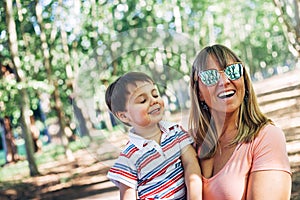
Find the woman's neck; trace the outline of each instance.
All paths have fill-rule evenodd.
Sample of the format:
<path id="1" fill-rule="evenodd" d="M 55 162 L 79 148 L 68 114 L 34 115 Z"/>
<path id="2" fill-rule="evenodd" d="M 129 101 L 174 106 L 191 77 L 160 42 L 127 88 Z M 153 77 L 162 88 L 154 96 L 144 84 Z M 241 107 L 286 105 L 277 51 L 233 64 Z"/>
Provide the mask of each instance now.
<path id="1" fill-rule="evenodd" d="M 225 140 L 225 141 L 229 140 L 233 140 L 237 133 L 238 125 L 238 112 L 230 113 L 217 112 L 213 112 L 212 115 L 213 116 L 216 127 L 217 132 L 219 136 L 219 140 Z"/>

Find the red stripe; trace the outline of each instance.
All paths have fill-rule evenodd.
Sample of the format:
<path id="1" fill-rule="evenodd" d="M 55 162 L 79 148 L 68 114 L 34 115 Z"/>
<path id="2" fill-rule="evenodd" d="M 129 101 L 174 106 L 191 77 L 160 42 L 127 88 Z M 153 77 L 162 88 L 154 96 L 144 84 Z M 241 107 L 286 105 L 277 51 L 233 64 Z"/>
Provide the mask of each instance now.
<path id="1" fill-rule="evenodd" d="M 161 157 L 160 156 L 160 155 L 157 151 L 155 154 L 149 157 L 142 162 L 140 166 L 141 170 L 143 168 L 149 163 L 157 158 Z"/>
<path id="2" fill-rule="evenodd" d="M 189 138 L 189 135 L 185 134 L 180 137 L 179 138 L 180 142 L 181 142 L 186 139 Z"/>
<path id="3" fill-rule="evenodd" d="M 175 194 L 183 188 L 186 186 L 183 184 L 178 187 L 174 189 L 176 190 L 171 191 L 161 198 L 168 198 L 175 195 Z"/>
<path id="4" fill-rule="evenodd" d="M 115 168 L 112 168 L 108 171 L 115 174 L 119 174 L 128 178 L 136 181 L 137 180 L 136 176 L 132 175 L 132 174 L 125 171 L 120 170 Z"/>
<path id="5" fill-rule="evenodd" d="M 163 147 L 163 150 L 164 152 L 173 147 L 178 143 L 176 142 L 178 141 L 174 140 L 172 142 L 167 145 Z"/>
<path id="6" fill-rule="evenodd" d="M 159 193 L 167 188 L 171 185 L 175 183 L 181 178 L 182 178 L 182 174 L 179 174 L 171 180 L 160 187 L 152 191 L 150 191 L 142 196 L 142 198 L 146 198 L 144 197 L 152 195 L 158 193 Z"/>
<path id="7" fill-rule="evenodd" d="M 177 162 L 178 159 L 176 159 L 174 160 L 167 165 L 156 173 L 157 174 L 154 174 L 150 177 L 145 180 L 138 185 L 144 185 L 149 182 L 156 178 L 157 177 L 158 177 L 165 173 L 168 168 L 172 165 Z"/>
<path id="8" fill-rule="evenodd" d="M 123 156 L 127 158 L 130 158 L 132 155 L 133 154 L 137 151 L 140 150 L 136 147 L 133 148 L 125 154 L 123 153 L 121 153 L 121 156 Z"/>

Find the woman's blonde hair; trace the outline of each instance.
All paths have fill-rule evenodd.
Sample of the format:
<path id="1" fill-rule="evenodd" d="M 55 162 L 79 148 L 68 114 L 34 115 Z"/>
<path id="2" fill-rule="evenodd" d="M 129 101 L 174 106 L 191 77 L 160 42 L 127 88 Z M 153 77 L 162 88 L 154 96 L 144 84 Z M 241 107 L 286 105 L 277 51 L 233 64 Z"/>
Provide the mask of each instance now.
<path id="1" fill-rule="evenodd" d="M 199 156 L 204 159 L 210 158 L 215 154 L 218 143 L 218 135 L 216 131 L 216 126 L 209 109 L 205 103 L 200 100 L 200 94 L 198 82 L 198 73 L 206 68 L 207 59 L 211 56 L 217 61 L 220 67 L 224 69 L 227 65 L 232 63 L 232 61 L 237 62 L 242 62 L 242 60 L 230 49 L 222 45 L 217 44 L 215 45 L 206 47 L 200 51 L 195 60 L 192 67 L 192 71 L 190 77 L 190 84 L 191 106 L 189 120 L 189 129 L 195 141 L 197 148 L 201 147 L 201 152 Z M 239 109 L 239 116 L 237 124 L 238 129 L 238 133 L 230 144 L 237 144 L 241 142 L 249 142 L 253 140 L 263 126 L 273 122 L 265 116 L 260 110 L 252 84 L 247 71 L 243 68 L 244 73 L 243 73 L 245 89 L 244 101 L 242 103 Z"/>

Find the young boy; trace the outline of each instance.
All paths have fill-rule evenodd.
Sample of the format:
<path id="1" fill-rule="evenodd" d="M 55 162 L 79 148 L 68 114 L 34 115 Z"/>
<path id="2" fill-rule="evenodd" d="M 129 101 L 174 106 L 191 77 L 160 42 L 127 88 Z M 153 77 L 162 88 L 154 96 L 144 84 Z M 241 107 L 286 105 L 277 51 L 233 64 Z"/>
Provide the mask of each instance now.
<path id="1" fill-rule="evenodd" d="M 109 171 L 107 177 L 120 188 L 120 200 L 145 199 L 202 199 L 202 190 L 201 173 L 194 148 L 190 144 L 194 142 L 189 135 L 177 124 L 172 122 L 162 121 L 164 113 L 164 103 L 153 80 L 145 74 L 140 72 L 129 72 L 119 78 L 109 86 L 106 92 L 106 103 L 111 112 L 121 121 L 125 124 L 132 127 L 129 133 L 129 142 L 121 153 L 117 161 Z"/>

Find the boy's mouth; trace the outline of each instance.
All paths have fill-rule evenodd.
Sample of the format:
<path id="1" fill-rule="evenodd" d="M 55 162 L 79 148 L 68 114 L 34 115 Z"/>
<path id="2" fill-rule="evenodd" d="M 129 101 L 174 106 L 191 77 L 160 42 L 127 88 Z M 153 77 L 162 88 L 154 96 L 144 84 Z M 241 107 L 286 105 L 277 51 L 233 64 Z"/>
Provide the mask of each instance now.
<path id="1" fill-rule="evenodd" d="M 157 104 L 154 106 L 153 107 L 150 112 L 147 113 L 149 114 L 154 114 L 158 112 L 160 112 L 161 109 L 159 105 Z"/>
<path id="2" fill-rule="evenodd" d="M 160 111 L 160 108 L 156 108 L 158 109 L 155 109 L 149 112 L 148 114 L 152 114 L 156 113 Z"/>

